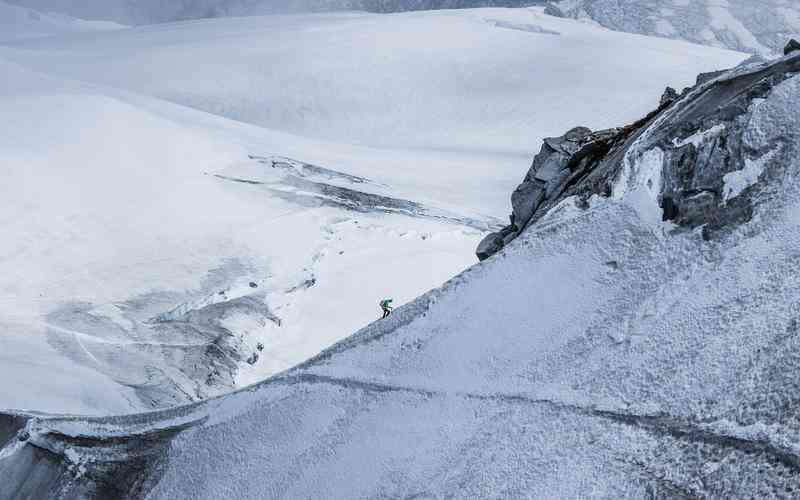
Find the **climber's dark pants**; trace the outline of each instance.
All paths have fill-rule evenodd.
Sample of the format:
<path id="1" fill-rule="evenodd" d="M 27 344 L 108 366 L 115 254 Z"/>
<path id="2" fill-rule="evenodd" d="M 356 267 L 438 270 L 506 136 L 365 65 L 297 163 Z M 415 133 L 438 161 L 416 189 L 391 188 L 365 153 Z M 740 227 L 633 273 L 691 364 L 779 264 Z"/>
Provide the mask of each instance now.
<path id="1" fill-rule="evenodd" d="M 383 318 L 385 318 L 391 314 L 391 310 L 384 308 L 383 311 Z"/>

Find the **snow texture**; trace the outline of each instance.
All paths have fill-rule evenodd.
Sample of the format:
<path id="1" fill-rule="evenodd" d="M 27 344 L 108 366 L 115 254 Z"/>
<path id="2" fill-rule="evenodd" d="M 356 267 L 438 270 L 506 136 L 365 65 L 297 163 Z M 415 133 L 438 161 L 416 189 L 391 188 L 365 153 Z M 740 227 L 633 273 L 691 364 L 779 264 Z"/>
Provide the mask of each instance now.
<path id="1" fill-rule="evenodd" d="M 500 252 L 298 366 L 245 390 L 190 406 L 144 414 L 102 419 L 24 415 L 5 415 L 0 439 L 11 443 L 0 460 L 5 490 L 43 495 L 56 490 L 68 498 L 134 491 L 149 499 L 194 498 L 608 498 L 795 498 L 800 487 L 797 359 L 800 348 L 800 218 L 800 115 L 798 105 L 800 53 L 763 67 L 735 70 L 713 83 L 699 86 L 645 125 L 623 152 L 630 154 L 619 197 L 595 197 L 580 209 L 566 200 Z M 654 231 L 654 223 L 631 193 L 656 185 L 658 152 L 650 149 L 652 142 L 671 144 L 659 135 L 691 122 L 685 137 L 702 131 L 703 117 L 718 119 L 719 102 L 741 86 L 764 89 L 760 105 L 744 109 L 727 135 L 750 152 L 781 146 L 746 198 L 753 208 L 752 218 L 732 221 L 725 235 L 707 240 L 697 231 Z"/>
<path id="2" fill-rule="evenodd" d="M 788 40 L 800 34 L 800 5 L 794 0 L 563 0 L 552 2 L 551 13 L 581 19 L 587 19 L 612 29 L 628 32 L 682 39 L 698 43 L 765 55 L 780 54 Z"/>
<path id="3" fill-rule="evenodd" d="M 744 55 L 662 39 L 646 40 L 543 15 L 540 10 L 487 9 L 390 15 L 340 14 L 221 19 L 16 41 L 0 47 L 0 164 L 3 170 L 0 254 L 0 375 L 5 381 L 0 407 L 63 413 L 116 414 L 198 400 L 251 384 L 301 362 L 377 317 L 379 300 L 392 297 L 398 306 L 437 286 L 475 261 L 471 249 L 507 210 L 507 196 L 540 140 L 580 122 L 597 128 L 631 120 L 652 107 L 664 85 L 686 86 L 701 69 L 735 65 Z M 498 28 L 498 24 L 541 27 L 541 31 Z"/>

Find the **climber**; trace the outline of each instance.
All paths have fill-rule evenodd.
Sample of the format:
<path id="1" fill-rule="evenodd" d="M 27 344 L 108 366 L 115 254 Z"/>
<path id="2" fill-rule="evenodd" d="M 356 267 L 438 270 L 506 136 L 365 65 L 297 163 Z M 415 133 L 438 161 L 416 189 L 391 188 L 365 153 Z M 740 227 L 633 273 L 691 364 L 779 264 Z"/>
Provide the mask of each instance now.
<path id="1" fill-rule="evenodd" d="M 380 302 L 380 306 L 383 311 L 383 318 L 385 318 L 391 314 L 392 310 L 391 303 L 394 299 L 385 299 Z"/>

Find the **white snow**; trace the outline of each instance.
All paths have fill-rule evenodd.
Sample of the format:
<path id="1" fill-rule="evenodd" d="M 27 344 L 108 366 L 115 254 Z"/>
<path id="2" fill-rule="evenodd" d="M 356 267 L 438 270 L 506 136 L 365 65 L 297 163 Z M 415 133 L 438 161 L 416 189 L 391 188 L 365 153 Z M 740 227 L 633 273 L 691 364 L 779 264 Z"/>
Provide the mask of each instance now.
<path id="1" fill-rule="evenodd" d="M 662 171 L 664 164 L 664 153 L 660 148 L 655 147 L 648 150 L 637 159 L 632 159 L 626 156 L 623 169 L 614 186 L 612 196 L 616 199 L 622 200 L 635 208 L 643 220 L 654 224 L 662 223 L 662 210 L 660 206 L 659 196 L 662 188 Z"/>
<path id="2" fill-rule="evenodd" d="M 697 132 L 686 138 L 681 140 L 675 139 L 674 138 L 673 143 L 677 149 L 678 148 L 691 144 L 696 148 L 705 142 L 711 139 L 717 138 L 725 132 L 726 128 L 724 124 L 718 124 L 706 130 Z"/>
<path id="3" fill-rule="evenodd" d="M 73 33 L 90 32 L 104 30 L 115 30 L 124 28 L 125 26 L 109 21 L 91 21 L 73 18 L 63 14 L 49 13 L 44 13 L 31 9 L 9 4 L 0 0 L 0 43 L 17 40 Z"/>
<path id="4" fill-rule="evenodd" d="M 726 174 L 723 178 L 724 183 L 723 192 L 723 197 L 726 202 L 740 195 L 744 190 L 753 185 L 758 181 L 766 166 L 776 154 L 777 150 L 771 150 L 760 157 L 755 159 L 745 158 L 745 166 L 743 169 Z"/>
<path id="5" fill-rule="evenodd" d="M 731 32 L 739 41 L 743 46 L 759 54 L 768 55 L 772 52 L 769 48 L 760 43 L 753 33 L 744 26 L 741 21 L 734 16 L 730 10 L 731 7 L 728 0 L 706 0 L 707 4 L 707 9 L 711 19 L 711 27 L 717 30 L 726 30 Z"/>
<path id="6" fill-rule="evenodd" d="M 31 40 L 0 47 L 0 163 L 4 175 L 0 196 L 0 378 L 9 382 L 0 393 L 0 407 L 84 413 L 122 412 L 143 407 L 132 387 L 152 383 L 148 365 L 186 390 L 191 384 L 157 348 L 191 340 L 140 338 L 132 326 L 180 306 L 199 307 L 221 290 L 229 300 L 247 292 L 267 302 L 282 324 L 235 316 L 225 319 L 251 350 L 259 341 L 266 346 L 255 366 L 242 365 L 238 384 L 253 382 L 296 364 L 377 317 L 377 301 L 390 296 L 398 306 L 437 286 L 475 261 L 473 251 L 483 231 L 461 224 L 394 213 L 359 213 L 319 204 L 306 189 L 247 155 L 284 156 L 372 180 L 365 184 L 331 181 L 355 189 L 424 203 L 435 214 L 453 214 L 491 223 L 508 212 L 508 197 L 545 136 L 557 135 L 579 123 L 596 128 L 627 123 L 654 107 L 664 85 L 684 86 L 705 68 L 735 65 L 744 55 L 672 41 L 626 35 L 542 15 L 539 9 L 484 9 L 391 15 L 341 14 L 209 20 Z M 77 309 L 114 327 L 98 333 L 88 324 L 63 323 Z M 541 27 L 561 36 L 498 28 L 485 19 Z"/>

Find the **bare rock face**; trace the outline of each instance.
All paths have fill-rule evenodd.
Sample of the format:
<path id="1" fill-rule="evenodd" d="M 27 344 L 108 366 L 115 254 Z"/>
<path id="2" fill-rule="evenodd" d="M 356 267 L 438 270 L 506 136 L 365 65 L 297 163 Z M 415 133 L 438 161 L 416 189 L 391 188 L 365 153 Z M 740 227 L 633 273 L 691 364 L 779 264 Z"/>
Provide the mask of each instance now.
<path id="1" fill-rule="evenodd" d="M 800 42 L 794 39 L 791 39 L 787 44 L 784 49 L 784 55 L 788 55 L 792 52 L 800 50 Z"/>
<path id="2" fill-rule="evenodd" d="M 747 64 L 734 69 L 701 74 L 696 85 L 679 95 L 672 89 L 666 90 L 657 109 L 636 123 L 620 128 L 594 132 L 581 128 L 572 129 L 560 138 L 547 138 L 521 185 L 512 194 L 512 224 L 501 233 L 490 234 L 477 256 L 484 260 L 507 244 L 527 226 L 539 219 L 551 208 L 567 197 L 576 195 L 583 201 L 594 195 L 609 196 L 630 164 L 656 161 L 661 183 L 657 195 L 664 219 L 688 229 L 701 227 L 705 238 L 752 218 L 750 195 L 760 189 L 759 178 L 766 165 L 790 161 L 792 152 L 786 145 L 797 132 L 790 126 L 769 140 L 761 136 L 762 131 L 751 126 L 753 120 L 775 120 L 762 116 L 767 112 L 759 108 L 767 96 L 800 71 L 800 51 L 791 52 L 778 61 Z M 773 116 L 782 111 L 771 108 Z"/>
<path id="3" fill-rule="evenodd" d="M 667 87 L 660 100 L 660 106 L 664 106 L 670 104 L 675 101 L 680 97 L 678 93 L 675 89 L 671 87 Z"/>

